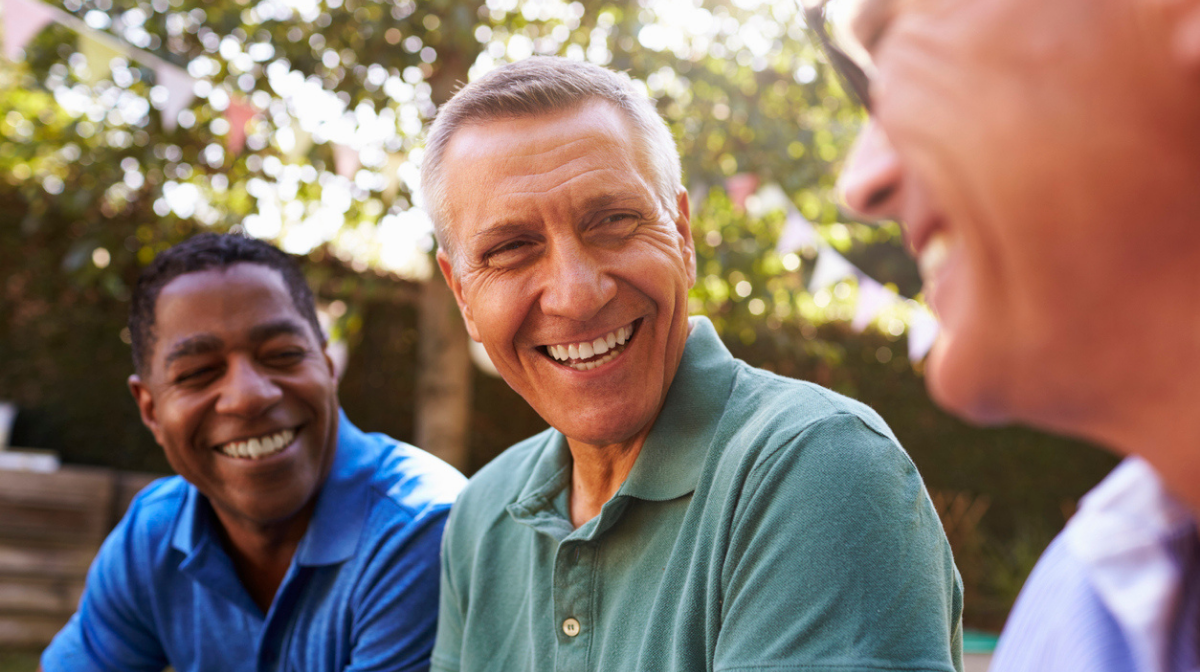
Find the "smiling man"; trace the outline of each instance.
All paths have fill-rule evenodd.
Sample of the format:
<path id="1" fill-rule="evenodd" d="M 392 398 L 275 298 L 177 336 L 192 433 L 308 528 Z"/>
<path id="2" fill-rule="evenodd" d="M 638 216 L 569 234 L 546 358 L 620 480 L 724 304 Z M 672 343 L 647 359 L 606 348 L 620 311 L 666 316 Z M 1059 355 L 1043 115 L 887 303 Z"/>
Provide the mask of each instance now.
<path id="1" fill-rule="evenodd" d="M 943 407 L 980 424 L 1020 423 L 1087 439 L 1130 457 L 1082 501 L 1078 511 L 1032 573 L 1008 621 L 992 671 L 1200 670 L 1200 543 L 1195 522 L 1200 502 L 1200 295 L 1200 2 L 1193 0 L 974 0 L 969 2 L 865 0 L 854 29 L 874 61 L 870 122 L 841 179 L 846 202 L 867 217 L 901 219 L 943 329 L 926 369 L 930 392 Z"/>
<path id="2" fill-rule="evenodd" d="M 442 108 L 430 133 L 423 171 L 424 192 L 441 244 L 437 260 L 457 299 L 471 337 L 483 344 L 502 376 L 553 428 L 511 448 L 475 476 L 454 508 L 444 541 L 441 613 L 433 660 L 435 670 L 622 670 L 919 670 L 947 672 L 961 668 L 961 590 L 941 526 L 915 468 L 884 423 L 870 409 L 816 386 L 772 375 L 732 359 L 707 320 L 687 316 L 687 294 L 696 277 L 689 207 L 673 139 L 652 104 L 626 77 L 593 65 L 554 58 L 536 58 L 502 67 L 465 87 Z"/>
<path id="3" fill-rule="evenodd" d="M 335 378 L 310 291 L 297 265 L 269 244 L 235 235 L 201 234 L 164 252 L 143 272 L 133 295 L 130 322 L 136 372 L 128 382 L 143 419 L 179 476 L 157 481 L 139 494 L 92 564 L 79 610 L 42 656 L 45 672 L 198 670 L 427 670 L 436 620 L 439 545 L 449 507 L 464 481 L 453 468 L 409 445 L 353 427 L 338 407 Z"/>

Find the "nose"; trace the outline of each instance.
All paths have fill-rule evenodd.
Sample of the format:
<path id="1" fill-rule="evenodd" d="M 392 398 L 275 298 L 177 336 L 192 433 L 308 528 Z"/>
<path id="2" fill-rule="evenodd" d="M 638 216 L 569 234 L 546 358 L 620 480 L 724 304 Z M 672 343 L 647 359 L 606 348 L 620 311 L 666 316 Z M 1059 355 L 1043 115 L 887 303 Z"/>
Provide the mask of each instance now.
<path id="1" fill-rule="evenodd" d="M 572 238 L 572 240 L 555 242 L 548 256 L 548 271 L 542 279 L 543 284 L 540 301 L 540 308 L 544 314 L 583 322 L 593 317 L 616 296 L 616 281 L 606 270 L 598 254 Z"/>
<path id="2" fill-rule="evenodd" d="M 854 146 L 838 181 L 838 187 L 843 203 L 857 216 L 870 220 L 898 217 L 902 171 L 899 159 L 884 131 L 875 121 L 871 119 L 861 133 Z"/>
<path id="3" fill-rule="evenodd" d="M 275 405 L 282 398 L 282 392 L 278 385 L 253 362 L 248 358 L 234 358 L 228 363 L 216 407 L 217 412 L 242 417 L 257 417 Z"/>

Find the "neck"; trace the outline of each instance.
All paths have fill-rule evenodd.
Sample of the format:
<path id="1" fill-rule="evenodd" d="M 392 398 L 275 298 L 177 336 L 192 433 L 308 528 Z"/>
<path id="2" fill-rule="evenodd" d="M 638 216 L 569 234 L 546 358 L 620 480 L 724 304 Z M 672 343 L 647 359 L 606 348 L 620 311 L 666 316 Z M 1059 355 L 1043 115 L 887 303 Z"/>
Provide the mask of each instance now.
<path id="1" fill-rule="evenodd" d="M 245 589 L 264 614 L 268 611 L 289 568 L 296 550 L 307 529 L 315 503 L 315 497 L 299 512 L 284 522 L 267 525 L 258 524 L 231 516 L 214 507 L 217 517 L 221 524 L 224 544 Z"/>
<path id="2" fill-rule="evenodd" d="M 576 529 L 598 515 L 604 504 L 612 498 L 628 476 L 654 423 L 652 421 L 646 428 L 627 441 L 606 445 L 591 445 L 567 439 L 573 460 L 570 499 L 571 522 Z"/>

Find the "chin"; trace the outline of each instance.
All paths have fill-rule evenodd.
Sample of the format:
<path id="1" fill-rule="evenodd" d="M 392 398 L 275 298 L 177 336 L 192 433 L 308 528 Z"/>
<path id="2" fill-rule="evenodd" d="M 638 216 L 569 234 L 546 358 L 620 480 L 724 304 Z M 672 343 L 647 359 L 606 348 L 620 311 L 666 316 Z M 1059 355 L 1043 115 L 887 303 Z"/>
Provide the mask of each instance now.
<path id="1" fill-rule="evenodd" d="M 1012 416 L 1001 392 L 1001 381 L 987 375 L 996 365 L 996 359 L 988 360 L 957 356 L 952 339 L 943 337 L 938 340 L 926 361 L 926 385 L 932 399 L 943 410 L 972 424 L 983 426 L 1007 425 L 1011 422 Z"/>

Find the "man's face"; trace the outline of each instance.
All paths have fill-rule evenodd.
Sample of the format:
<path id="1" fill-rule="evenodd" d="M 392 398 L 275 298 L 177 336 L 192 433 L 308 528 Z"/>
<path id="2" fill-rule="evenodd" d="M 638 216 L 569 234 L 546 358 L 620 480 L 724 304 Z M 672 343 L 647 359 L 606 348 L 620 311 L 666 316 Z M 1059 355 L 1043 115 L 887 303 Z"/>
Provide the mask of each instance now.
<path id="1" fill-rule="evenodd" d="M 222 522 L 266 526 L 286 523 L 305 507 L 319 489 L 329 469 L 336 447 L 337 425 L 336 385 L 332 368 L 308 322 L 296 310 L 280 272 L 260 264 L 240 263 L 228 267 L 180 275 L 163 287 L 156 303 L 153 348 L 146 380 L 131 376 L 130 385 L 145 423 L 163 449 L 171 466 L 210 500 Z"/>
<path id="2" fill-rule="evenodd" d="M 647 170 L 636 157 L 629 124 L 617 109 L 596 101 L 562 113 L 467 126 L 456 132 L 445 153 L 444 174 L 450 176 L 447 199 L 455 267 L 439 252 L 439 262 L 456 296 L 472 337 L 483 344 L 505 380 L 546 420 L 572 440 L 591 445 L 607 445 L 628 440 L 652 426 L 675 373 L 687 336 L 687 292 L 696 279 L 687 195 L 680 187 L 677 216 L 672 217 L 655 196 Z"/>
<path id="3" fill-rule="evenodd" d="M 927 296 L 941 321 L 943 331 L 929 361 L 928 380 L 933 397 L 951 410 L 983 423 L 1022 420 L 1053 428 L 1072 424 L 1080 414 L 1104 407 L 1095 398 L 1125 383 L 1127 352 L 1146 341 L 1139 304 L 1162 278 L 1158 268 L 1183 238 L 1195 236 L 1166 205 L 1195 190 L 1195 163 L 1185 155 L 1197 134 L 1164 80 L 1167 60 L 1153 38 L 1160 17 L 1147 15 L 1145 3 L 1080 0 L 916 0 L 909 2 L 867 0 L 856 29 L 871 53 L 878 73 L 872 87 L 874 114 L 842 176 L 841 186 L 848 205 L 866 216 L 901 219 L 925 279 Z M 1090 383 L 1078 384 L 1083 371 Z"/>

